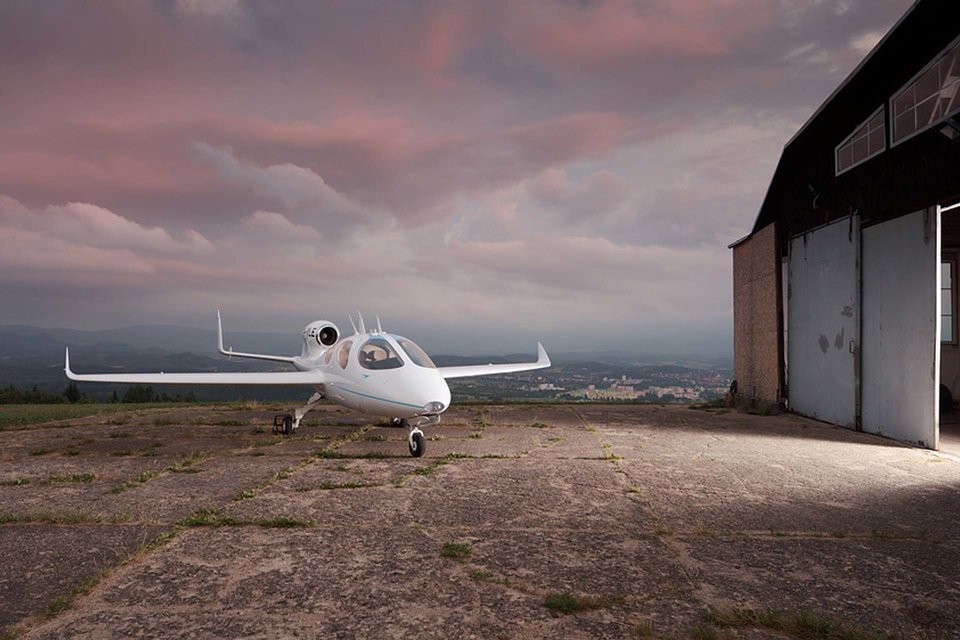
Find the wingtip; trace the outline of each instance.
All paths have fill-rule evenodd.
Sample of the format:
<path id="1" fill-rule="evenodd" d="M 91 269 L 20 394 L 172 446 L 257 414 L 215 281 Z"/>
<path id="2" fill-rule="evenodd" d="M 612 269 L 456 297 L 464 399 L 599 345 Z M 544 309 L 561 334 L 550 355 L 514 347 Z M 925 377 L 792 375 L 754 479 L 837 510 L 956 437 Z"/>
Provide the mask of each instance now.
<path id="1" fill-rule="evenodd" d="M 64 371 L 66 375 L 69 379 L 73 379 L 73 373 L 70 367 L 69 351 L 69 347 L 65 347 L 65 352 Z"/>
<path id="2" fill-rule="evenodd" d="M 538 341 L 538 363 L 547 366 L 551 366 L 551 361 L 546 351 L 541 342 Z"/>

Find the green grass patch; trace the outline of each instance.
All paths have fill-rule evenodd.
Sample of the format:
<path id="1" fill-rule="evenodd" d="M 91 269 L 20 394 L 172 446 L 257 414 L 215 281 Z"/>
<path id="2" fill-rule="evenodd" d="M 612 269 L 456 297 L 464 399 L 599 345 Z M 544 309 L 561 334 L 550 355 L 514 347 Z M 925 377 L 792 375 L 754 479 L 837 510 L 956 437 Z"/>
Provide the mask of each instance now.
<path id="1" fill-rule="evenodd" d="M 109 438 L 124 438 L 131 437 L 131 433 L 124 431 L 114 431 L 109 434 Z"/>
<path id="2" fill-rule="evenodd" d="M 165 416 L 159 416 L 154 419 L 153 423 L 155 427 L 170 426 L 178 424 L 177 420 L 171 417 Z"/>
<path id="3" fill-rule="evenodd" d="M 536 421 L 528 425 L 529 427 L 539 429 L 546 429 L 553 428 L 552 425 L 539 421 Z"/>
<path id="4" fill-rule="evenodd" d="M 784 633 L 805 640 L 891 640 L 897 636 L 882 634 L 876 634 L 849 627 L 829 616 L 811 611 L 785 612 L 767 609 L 761 610 L 734 607 L 725 609 L 711 609 L 703 614 L 704 621 L 717 627 L 725 629 L 746 628 L 760 628 Z"/>
<path id="5" fill-rule="evenodd" d="M 49 477 L 44 484 L 58 484 L 81 483 L 89 483 L 96 479 L 97 476 L 93 473 L 82 473 L 76 474 Z"/>
<path id="6" fill-rule="evenodd" d="M 132 479 L 124 482 L 123 483 L 112 488 L 109 493 L 114 494 L 118 494 L 143 484 L 156 477 L 160 474 L 160 471 L 154 470 L 148 470 L 142 472 Z"/>
<path id="7" fill-rule="evenodd" d="M 203 509 L 180 521 L 179 524 L 186 527 L 200 527 L 204 526 L 217 527 L 242 524 L 242 521 L 225 514 L 222 509 Z"/>
<path id="8" fill-rule="evenodd" d="M 175 473 L 185 473 L 183 472 L 193 473 L 197 472 L 192 467 L 207 458 L 208 453 L 203 451 L 192 451 L 184 457 L 167 467 L 166 470 Z"/>
<path id="9" fill-rule="evenodd" d="M 159 407 L 171 408 L 171 403 L 155 404 L 126 404 L 104 403 L 91 403 L 89 404 L 52 404 L 0 405 L 0 430 L 22 427 L 55 421 L 68 420 L 103 414 L 112 414 Z M 120 418 L 115 418 L 110 424 L 116 424 Z"/>
<path id="10" fill-rule="evenodd" d="M 303 520 L 287 516 L 278 516 L 270 518 L 254 518 L 249 522 L 257 526 L 273 528 L 307 528 L 315 526 L 314 520 Z"/>
<path id="11" fill-rule="evenodd" d="M 271 528 L 303 528 L 312 527 L 316 524 L 311 520 L 303 520 L 287 516 L 279 516 L 268 518 L 254 518 L 249 520 L 239 519 L 228 515 L 221 509 L 204 509 L 196 512 L 190 516 L 182 520 L 178 524 L 184 527 L 214 527 L 252 525 Z"/>
<path id="12" fill-rule="evenodd" d="M 492 573 L 480 570 L 471 570 L 469 573 L 469 577 L 476 582 L 490 582 L 494 577 Z"/>
<path id="13" fill-rule="evenodd" d="M 110 452 L 112 456 L 123 457 L 127 456 L 131 456 L 133 455 L 133 451 L 129 450 L 117 450 L 117 451 Z"/>
<path id="14" fill-rule="evenodd" d="M 378 452 L 369 452 L 353 454 L 341 452 L 334 449 L 322 449 L 313 453 L 311 457 L 322 459 L 376 459 L 397 458 L 403 456 L 393 455 L 388 453 Z"/>
<path id="15" fill-rule="evenodd" d="M 47 448 L 38 448 L 30 451 L 29 454 L 31 456 L 40 456 L 49 454 L 53 452 L 53 449 Z"/>
<path id="16" fill-rule="evenodd" d="M 447 542 L 442 546 L 440 554 L 442 557 L 456 559 L 465 559 L 470 555 L 471 549 L 469 545 L 465 543 Z"/>
<path id="17" fill-rule="evenodd" d="M 20 486 L 30 484 L 30 479 L 21 477 L 17 478 L 0 481 L 0 486 Z"/>
<path id="18" fill-rule="evenodd" d="M 623 596 L 609 597 L 577 596 L 570 592 L 562 592 L 560 593 L 548 593 L 544 599 L 543 605 L 548 609 L 559 614 L 568 615 L 586 611 L 607 608 L 624 602 Z"/>
<path id="19" fill-rule="evenodd" d="M 249 424 L 247 420 L 237 419 L 227 419 L 210 423 L 214 426 L 229 427 L 242 426 L 246 426 Z"/>
<path id="20" fill-rule="evenodd" d="M 127 522 L 131 520 L 130 514 L 121 514 L 110 517 L 106 517 L 100 514 L 64 509 L 45 509 L 25 513 L 5 514 L 0 514 L 0 524 L 13 523 L 32 523 L 39 522 L 57 524 L 100 523 L 104 522 L 115 523 Z"/>
<path id="21" fill-rule="evenodd" d="M 314 488 L 322 490 L 351 489 L 372 487 L 377 485 L 361 482 L 352 481 L 344 482 L 331 482 L 323 482 Z"/>

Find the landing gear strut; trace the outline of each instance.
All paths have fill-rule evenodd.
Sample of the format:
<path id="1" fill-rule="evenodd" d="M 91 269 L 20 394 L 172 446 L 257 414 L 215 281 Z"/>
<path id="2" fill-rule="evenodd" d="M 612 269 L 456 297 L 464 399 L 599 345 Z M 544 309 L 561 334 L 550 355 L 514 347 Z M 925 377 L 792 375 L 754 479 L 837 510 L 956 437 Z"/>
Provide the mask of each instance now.
<path id="1" fill-rule="evenodd" d="M 425 440 L 424 435 L 420 428 L 422 426 L 431 426 L 440 423 L 440 416 L 435 413 L 430 415 L 424 415 L 409 419 L 402 419 L 403 424 L 410 427 L 410 431 L 408 435 L 408 445 L 410 453 L 414 457 L 422 457 L 425 451 Z"/>
<path id="2" fill-rule="evenodd" d="M 320 404 L 324 397 L 321 393 L 314 393 L 310 398 L 305 406 L 297 408 L 293 415 L 289 414 L 279 414 L 274 417 L 274 433 L 281 433 L 288 436 L 292 435 L 299 427 L 301 421 L 305 414 Z"/>

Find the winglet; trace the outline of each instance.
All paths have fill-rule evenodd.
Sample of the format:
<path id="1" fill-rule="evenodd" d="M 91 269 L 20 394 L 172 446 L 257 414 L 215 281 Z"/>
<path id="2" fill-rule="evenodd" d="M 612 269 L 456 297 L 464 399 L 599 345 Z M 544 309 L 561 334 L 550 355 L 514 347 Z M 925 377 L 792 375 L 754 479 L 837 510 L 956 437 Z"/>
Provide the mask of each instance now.
<path id="1" fill-rule="evenodd" d="M 70 367 L 69 352 L 69 347 L 65 347 L 65 360 L 64 371 L 68 379 L 72 380 L 76 379 L 74 374 Z"/>
<path id="2" fill-rule="evenodd" d="M 224 350 L 223 341 L 223 336 L 221 314 L 219 309 L 217 310 L 218 330 L 218 351 L 223 354 L 228 353 Z"/>
<path id="3" fill-rule="evenodd" d="M 550 367 L 551 363 L 550 359 L 542 344 L 543 343 L 538 342 L 538 357 L 537 364 L 546 367 Z"/>

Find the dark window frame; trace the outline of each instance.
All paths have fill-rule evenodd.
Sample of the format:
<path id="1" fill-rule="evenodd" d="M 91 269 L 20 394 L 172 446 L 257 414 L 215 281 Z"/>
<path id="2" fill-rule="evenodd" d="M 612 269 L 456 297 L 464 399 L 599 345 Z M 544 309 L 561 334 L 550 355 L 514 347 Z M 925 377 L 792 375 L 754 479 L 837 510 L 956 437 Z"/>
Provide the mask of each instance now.
<path id="1" fill-rule="evenodd" d="M 911 139 L 920 134 L 939 125 L 951 115 L 960 111 L 960 100 L 955 102 L 952 111 L 942 114 L 933 122 L 923 126 L 900 138 L 896 138 L 895 121 L 898 116 L 895 106 L 895 102 L 906 90 L 910 88 L 953 50 L 960 47 L 960 37 L 957 37 L 938 53 L 923 67 L 903 85 L 892 94 L 888 101 L 890 117 L 890 123 L 888 147 L 892 148 Z M 910 109 L 916 114 L 916 97 L 914 88 L 913 105 Z M 920 102 L 925 102 L 929 97 Z M 960 91 L 960 83 L 957 90 Z"/>
<path id="2" fill-rule="evenodd" d="M 941 265 L 945 263 L 950 264 L 951 282 L 950 290 L 951 294 L 951 308 L 948 315 L 941 305 L 940 314 L 941 325 L 945 318 L 949 316 L 951 324 L 951 340 L 940 340 L 940 345 L 958 345 L 959 342 L 957 332 L 958 325 L 957 318 L 957 253 L 951 252 L 943 252 L 940 259 Z M 942 296 L 942 292 L 945 288 L 941 279 L 938 295 Z"/>
<path id="3" fill-rule="evenodd" d="M 857 125 L 850 134 L 837 145 L 834 150 L 835 176 L 838 176 L 870 160 L 888 149 L 887 126 L 887 119 L 885 108 L 882 104 L 862 122 Z M 868 153 L 864 158 L 840 169 L 840 157 L 841 149 L 850 145 L 851 158 L 853 151 L 852 143 L 862 138 L 867 141 Z M 869 149 L 870 134 L 878 130 L 883 131 L 883 145 L 877 150 L 873 151 Z M 882 117 L 879 128 L 870 129 L 869 124 L 878 116 Z M 860 136 L 856 135 L 865 129 L 864 134 Z"/>

